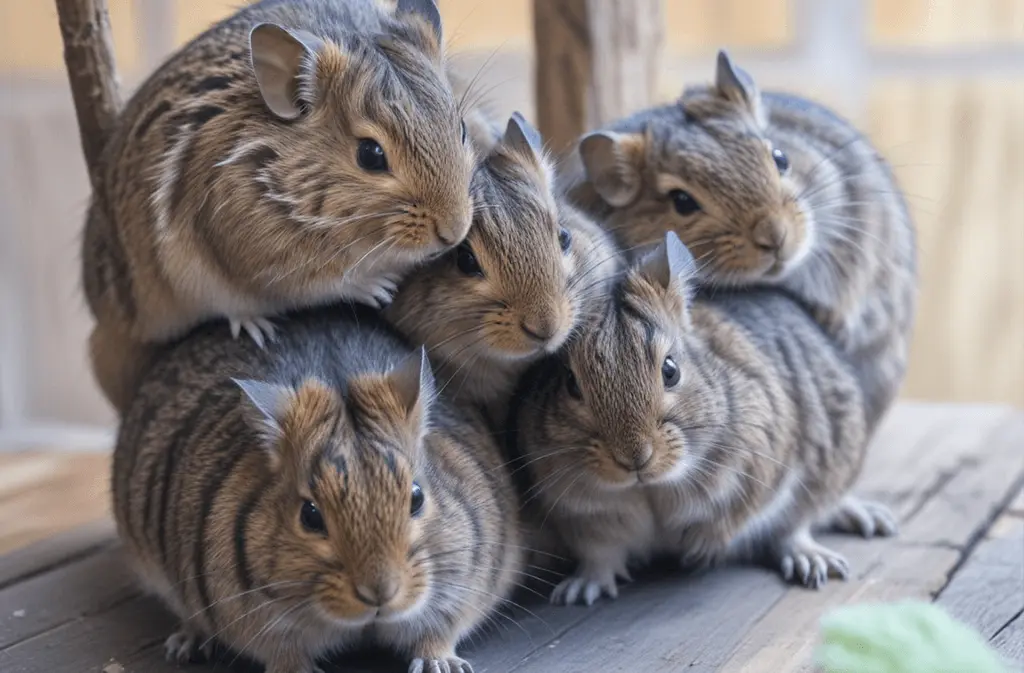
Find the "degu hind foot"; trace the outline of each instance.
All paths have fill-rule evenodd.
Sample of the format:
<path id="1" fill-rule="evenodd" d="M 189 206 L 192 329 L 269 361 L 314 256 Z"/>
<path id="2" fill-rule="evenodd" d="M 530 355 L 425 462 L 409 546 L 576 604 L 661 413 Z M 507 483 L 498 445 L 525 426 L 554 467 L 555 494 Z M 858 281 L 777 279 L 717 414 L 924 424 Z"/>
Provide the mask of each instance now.
<path id="1" fill-rule="evenodd" d="M 605 565 L 581 562 L 576 571 L 557 585 L 552 592 L 550 599 L 553 605 L 572 605 L 580 602 L 590 607 L 603 595 L 615 600 L 618 595 L 618 580 L 629 583 L 632 579 L 624 563 Z"/>
<path id="2" fill-rule="evenodd" d="M 823 526 L 837 532 L 854 535 L 859 535 L 865 538 L 895 536 L 898 532 L 898 522 L 892 511 L 884 504 L 847 495 L 840 502 L 829 516 L 824 519 Z"/>
<path id="3" fill-rule="evenodd" d="M 265 348 L 266 344 L 273 341 L 276 335 L 276 328 L 268 318 L 262 317 L 250 317 L 240 318 L 230 317 L 229 321 L 232 337 L 238 339 L 243 329 L 261 349 Z"/>
<path id="4" fill-rule="evenodd" d="M 850 574 L 849 564 L 844 556 L 827 548 L 814 540 L 808 526 L 795 531 L 792 535 L 776 544 L 773 552 L 773 559 L 785 581 L 799 583 L 808 588 L 817 589 L 825 585 L 830 576 L 846 580 Z"/>
<path id="5" fill-rule="evenodd" d="M 473 669 L 470 663 L 455 654 L 454 643 L 441 639 L 422 643 L 417 647 L 413 648 L 414 657 L 409 664 L 408 673 L 473 673 Z"/>
<path id="6" fill-rule="evenodd" d="M 443 658 L 416 658 L 409 664 L 408 673 L 473 673 L 473 669 L 469 662 L 454 655 Z"/>

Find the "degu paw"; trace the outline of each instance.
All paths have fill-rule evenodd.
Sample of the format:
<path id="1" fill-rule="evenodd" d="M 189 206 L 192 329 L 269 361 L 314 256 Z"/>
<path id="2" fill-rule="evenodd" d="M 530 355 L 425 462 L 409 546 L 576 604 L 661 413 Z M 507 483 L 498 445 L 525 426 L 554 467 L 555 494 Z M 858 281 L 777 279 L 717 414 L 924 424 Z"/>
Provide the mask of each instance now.
<path id="1" fill-rule="evenodd" d="M 212 644 L 210 640 L 203 641 L 202 636 L 184 627 L 167 638 L 164 647 L 166 660 L 180 665 L 207 660 L 211 657 Z"/>
<path id="2" fill-rule="evenodd" d="M 273 342 L 276 336 L 276 329 L 269 319 L 261 317 L 253 317 L 251 318 L 229 318 L 230 327 L 233 338 L 238 339 L 243 329 L 261 349 L 268 343 Z"/>
<path id="3" fill-rule="evenodd" d="M 603 594 L 611 599 L 616 599 L 618 595 L 617 579 L 621 578 L 626 583 L 632 581 L 627 569 L 623 567 L 617 570 L 613 569 L 581 569 L 558 584 L 552 592 L 550 599 L 552 604 L 559 605 L 572 605 L 580 602 L 588 606 L 593 605 Z"/>
<path id="4" fill-rule="evenodd" d="M 352 289 L 345 293 L 345 298 L 351 301 L 368 305 L 373 308 L 380 310 L 391 304 L 398 289 L 400 277 L 392 274 L 375 278 L 368 281 L 366 286 Z"/>
<path id="5" fill-rule="evenodd" d="M 815 541 L 807 530 L 796 532 L 791 538 L 778 546 L 777 553 L 779 571 L 787 582 L 799 583 L 808 588 L 818 589 L 826 584 L 830 576 L 846 580 L 850 574 L 849 562 L 842 555 L 827 548 Z"/>
<path id="6" fill-rule="evenodd" d="M 898 531 L 898 522 L 892 511 L 882 503 L 868 500 L 863 500 L 854 496 L 845 496 L 825 524 L 834 531 L 854 535 L 862 535 L 865 539 L 877 536 L 886 537 L 896 535 Z"/>
<path id="7" fill-rule="evenodd" d="M 416 658 L 409 664 L 408 673 L 473 673 L 473 669 L 470 663 L 463 659 L 454 655 L 444 658 Z"/>

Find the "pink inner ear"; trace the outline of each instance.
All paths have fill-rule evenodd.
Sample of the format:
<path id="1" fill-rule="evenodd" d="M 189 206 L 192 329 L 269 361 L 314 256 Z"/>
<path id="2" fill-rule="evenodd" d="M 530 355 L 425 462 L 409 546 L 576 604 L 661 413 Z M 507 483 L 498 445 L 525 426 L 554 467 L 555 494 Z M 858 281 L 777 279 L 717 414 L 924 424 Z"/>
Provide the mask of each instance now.
<path id="1" fill-rule="evenodd" d="M 266 104 L 275 115 L 284 119 L 293 119 L 301 113 L 294 101 L 295 79 L 299 72 L 305 48 L 296 38 L 282 28 L 272 24 L 263 24 L 254 28 L 250 36 L 251 55 L 254 73 L 262 96 Z"/>

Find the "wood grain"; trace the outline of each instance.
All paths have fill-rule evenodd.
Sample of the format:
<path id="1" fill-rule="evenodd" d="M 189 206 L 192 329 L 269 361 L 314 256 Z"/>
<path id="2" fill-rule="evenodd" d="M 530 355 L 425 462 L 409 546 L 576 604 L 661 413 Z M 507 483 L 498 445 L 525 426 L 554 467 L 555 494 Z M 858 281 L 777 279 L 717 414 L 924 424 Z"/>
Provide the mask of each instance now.
<path id="1" fill-rule="evenodd" d="M 101 183 L 98 171 L 100 156 L 123 104 L 117 67 L 115 61 L 109 14 L 106 0 L 56 0 L 64 51 L 64 58 L 77 116 L 81 144 L 94 189 Z"/>
<path id="2" fill-rule="evenodd" d="M 811 670 L 811 655 L 816 644 L 818 620 L 825 611 L 840 604 L 910 598 L 928 599 L 946 584 L 948 573 L 956 566 L 974 538 L 989 526 L 994 509 L 1006 506 L 1009 494 L 1024 475 L 1024 465 L 1018 457 L 1020 442 L 1024 432 L 1024 417 L 1008 408 L 977 407 L 960 409 L 948 405 L 945 418 L 924 419 L 938 411 L 935 407 L 921 406 L 914 408 L 903 407 L 887 422 L 869 457 L 858 491 L 892 504 L 901 521 L 902 530 L 897 538 L 864 542 L 848 537 L 827 536 L 821 541 L 849 558 L 857 580 L 830 584 L 825 592 L 787 592 L 750 630 L 722 670 L 750 673 L 792 673 Z M 937 535 L 939 524 L 952 511 L 958 512 L 948 529 Z M 987 481 L 1001 472 L 1007 474 L 998 484 Z"/>
<path id="3" fill-rule="evenodd" d="M 1015 519 L 1003 525 L 995 526 L 989 535 L 981 542 L 947 586 L 940 593 L 936 602 L 954 617 L 973 627 L 987 639 L 993 639 L 1024 610 L 1024 519 Z"/>
<path id="4" fill-rule="evenodd" d="M 49 451 L 0 454 L 0 554 L 98 519 L 106 517 L 109 511 L 109 469 L 110 455 L 106 453 L 61 453 Z M 0 571 L 0 584 L 3 584 L 4 573 Z"/>
<path id="5" fill-rule="evenodd" d="M 1024 614 L 1020 614 L 991 640 L 991 644 L 1006 660 L 1015 664 L 1020 670 L 1024 670 Z"/>
<path id="6" fill-rule="evenodd" d="M 663 39 L 663 9 L 661 0 L 534 0 L 535 79 L 538 127 L 550 147 L 557 152 L 564 151 L 584 132 L 651 104 L 657 97 L 657 79 Z"/>
<path id="7" fill-rule="evenodd" d="M 119 568 L 126 569 L 121 549 L 110 548 L 99 552 L 66 566 L 16 584 L 0 592 L 0 651 L 66 624 L 101 612 L 140 593 L 133 576 L 129 573 L 111 571 Z M 68 587 L 74 587 L 75 591 L 68 591 Z"/>
<path id="8" fill-rule="evenodd" d="M 0 567 L 0 590 L 18 581 L 22 581 L 91 555 L 112 545 L 115 528 L 112 520 L 104 518 L 58 533 L 41 533 L 48 536 L 38 541 L 8 552 L 3 557 L 3 563 Z M 8 510 L 0 505 L 0 517 L 9 515 Z"/>

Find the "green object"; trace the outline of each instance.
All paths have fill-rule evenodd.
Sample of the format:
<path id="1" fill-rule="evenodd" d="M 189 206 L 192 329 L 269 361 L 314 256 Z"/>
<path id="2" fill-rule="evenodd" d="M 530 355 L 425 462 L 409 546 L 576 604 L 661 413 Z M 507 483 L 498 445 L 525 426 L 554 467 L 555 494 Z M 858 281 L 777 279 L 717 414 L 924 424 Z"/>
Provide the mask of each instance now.
<path id="1" fill-rule="evenodd" d="M 979 634 L 952 618 L 941 608 L 927 602 L 902 602 L 893 604 L 867 604 L 844 606 L 825 615 L 821 621 L 823 642 L 816 654 L 816 663 L 824 673 L 1009 673 L 999 657 Z"/>

